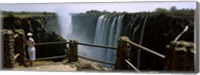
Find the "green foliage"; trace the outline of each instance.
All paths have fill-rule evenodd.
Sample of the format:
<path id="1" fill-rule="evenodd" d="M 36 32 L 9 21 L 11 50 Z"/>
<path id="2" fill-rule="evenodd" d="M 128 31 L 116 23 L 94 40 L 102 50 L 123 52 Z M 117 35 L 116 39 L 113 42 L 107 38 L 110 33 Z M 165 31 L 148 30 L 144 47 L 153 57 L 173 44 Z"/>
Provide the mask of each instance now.
<path id="1" fill-rule="evenodd" d="M 178 9 L 174 6 L 173 5 L 170 9 L 170 11 L 176 11 Z"/>
<path id="2" fill-rule="evenodd" d="M 158 13 L 168 13 L 168 10 L 164 8 L 156 8 L 155 12 Z"/>
<path id="3" fill-rule="evenodd" d="M 14 17 L 14 13 L 11 13 L 11 12 L 6 15 L 9 17 Z"/>
<path id="4" fill-rule="evenodd" d="M 43 12 L 42 14 L 46 15 L 47 13 L 48 12 Z"/>
<path id="5" fill-rule="evenodd" d="M 21 17 L 22 18 L 27 17 L 40 16 L 53 16 L 56 14 L 53 12 L 25 12 L 27 11 L 18 12 L 6 11 L 2 11 L 2 16 L 5 17 Z"/>

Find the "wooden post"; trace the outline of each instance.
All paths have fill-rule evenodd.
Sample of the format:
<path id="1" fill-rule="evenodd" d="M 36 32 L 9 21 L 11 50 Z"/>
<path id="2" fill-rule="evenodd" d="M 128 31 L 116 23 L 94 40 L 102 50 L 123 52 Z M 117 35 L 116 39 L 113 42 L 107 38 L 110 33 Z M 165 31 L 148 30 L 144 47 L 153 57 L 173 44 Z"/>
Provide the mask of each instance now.
<path id="1" fill-rule="evenodd" d="M 78 47 L 77 44 L 78 46 L 78 42 L 74 40 L 70 40 L 69 45 L 69 54 L 70 54 L 69 58 L 69 62 L 74 62 L 78 61 L 77 51 Z"/>
<path id="2" fill-rule="evenodd" d="M 194 55 L 196 54 L 196 50 L 193 42 L 182 41 L 178 41 L 176 42 L 172 41 L 170 44 L 170 45 L 167 46 L 168 50 L 166 52 L 165 66 L 165 70 L 174 71 L 185 71 L 183 72 L 189 71 L 187 72 L 192 71 L 190 72 L 194 71 Z"/>
<path id="3" fill-rule="evenodd" d="M 115 69 L 118 70 L 123 70 L 128 68 L 127 63 L 126 65 L 125 59 L 128 59 L 127 52 L 127 43 L 124 41 L 128 38 L 126 37 L 120 37 L 119 41 L 118 42 L 117 54 L 116 58 L 117 56 L 116 60 Z"/>

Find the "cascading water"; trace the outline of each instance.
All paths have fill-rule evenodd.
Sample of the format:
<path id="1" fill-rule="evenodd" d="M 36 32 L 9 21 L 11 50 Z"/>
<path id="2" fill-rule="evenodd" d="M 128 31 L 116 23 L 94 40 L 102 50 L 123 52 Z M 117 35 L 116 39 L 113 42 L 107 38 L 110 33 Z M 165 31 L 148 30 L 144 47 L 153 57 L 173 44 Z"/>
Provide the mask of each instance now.
<path id="1" fill-rule="evenodd" d="M 117 40 L 120 36 L 121 32 L 121 29 L 123 17 L 125 15 L 103 15 L 101 16 L 100 16 L 97 23 L 95 36 L 94 40 L 94 44 L 106 45 L 111 46 L 117 46 Z M 94 58 L 99 59 L 106 61 L 115 62 L 116 54 L 114 50 L 102 48 L 93 48 L 97 54 L 95 54 Z"/>
<path id="2" fill-rule="evenodd" d="M 118 38 L 120 37 L 122 24 L 122 20 L 124 15 L 120 15 L 117 17 L 115 17 L 112 23 L 110 30 L 108 44 L 110 46 L 117 46 L 118 44 Z M 106 60 L 109 61 L 115 61 L 116 56 L 115 58 L 115 52 L 117 52 L 109 49 L 107 49 L 106 59 L 107 58 Z"/>
<path id="3" fill-rule="evenodd" d="M 135 16 L 130 18 L 133 20 L 131 21 L 130 22 L 126 29 L 126 36 L 127 36 L 133 41 L 141 45 L 143 44 L 143 40 L 144 32 L 146 25 L 146 21 L 147 23 L 148 16 Z M 129 59 L 132 59 L 132 61 L 134 56 L 135 58 L 136 56 L 136 60 L 134 60 L 137 64 L 136 67 L 140 69 L 141 54 L 141 50 L 137 48 L 131 47 L 134 48 L 133 50 L 128 53 L 133 53 L 135 53 L 131 55 L 129 54 L 130 57 L 132 57 L 132 58 Z M 137 49 L 139 50 L 134 50 Z"/>
<path id="4" fill-rule="evenodd" d="M 142 26 L 141 33 L 140 37 L 139 44 L 142 45 L 144 32 L 145 27 L 147 19 L 148 19 L 148 16 L 146 16 L 144 20 L 144 22 Z M 137 67 L 140 68 L 140 62 L 141 50 L 139 48 L 138 53 L 137 63 L 138 63 Z"/>
<path id="5" fill-rule="evenodd" d="M 117 46 L 117 41 L 121 34 L 122 24 L 123 19 L 124 15 L 100 15 L 97 21 L 95 34 L 93 43 L 95 44 L 104 45 L 113 46 Z M 116 51 L 114 50 L 103 48 L 97 48 L 95 47 L 91 48 L 87 48 L 80 46 L 79 49 L 79 54 L 84 54 L 85 56 L 92 57 L 95 59 L 97 59 L 111 62 L 115 62 L 116 56 Z M 75 39 L 73 38 L 69 38 L 72 37 L 76 37 L 71 34 L 72 32 L 72 26 L 71 15 L 67 14 L 66 15 L 66 11 L 60 11 L 57 13 L 58 17 L 61 31 L 61 35 L 66 39 Z M 144 30 L 147 17 L 140 18 L 139 19 L 144 20 L 145 23 L 140 23 L 136 25 L 134 21 L 134 25 L 130 25 L 131 27 L 130 26 L 131 30 L 134 26 L 134 28 L 133 32 L 131 36 L 135 35 L 135 32 L 139 32 L 140 38 L 139 44 L 142 44 L 142 39 Z M 137 61 L 139 64 L 140 54 L 139 49 L 137 56 L 138 54 L 138 61 Z M 105 65 L 105 64 L 102 66 L 109 67 L 113 67 L 110 65 Z M 80 41 L 83 39 L 77 39 Z M 77 37 L 81 37 L 83 36 L 79 36 Z M 136 16 L 135 18 L 138 19 Z M 90 49 L 92 50 L 87 50 Z"/>
<path id="6" fill-rule="evenodd" d="M 107 16 L 103 15 L 99 17 L 97 23 L 95 34 L 94 40 L 94 44 L 103 44 L 103 33 L 102 29 L 104 25 L 105 21 L 104 23 L 105 19 L 105 17 Z M 105 51 L 101 49 L 103 48 L 93 48 L 96 50 L 91 52 L 92 53 L 98 53 L 96 54 L 95 54 L 94 58 L 101 59 L 102 59 L 103 52 L 104 54 L 105 52 Z"/>
<path id="7" fill-rule="evenodd" d="M 59 9 L 56 13 L 58 17 L 60 30 L 61 36 L 66 39 L 70 39 L 70 37 L 72 33 L 72 24 L 71 15 L 67 13 L 69 12 L 60 9 L 60 11 Z"/>

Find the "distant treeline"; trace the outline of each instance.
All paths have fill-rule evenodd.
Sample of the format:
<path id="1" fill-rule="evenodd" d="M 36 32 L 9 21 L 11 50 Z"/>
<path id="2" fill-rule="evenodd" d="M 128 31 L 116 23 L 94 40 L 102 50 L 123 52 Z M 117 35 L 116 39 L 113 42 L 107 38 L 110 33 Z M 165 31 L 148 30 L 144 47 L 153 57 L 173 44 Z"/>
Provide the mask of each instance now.
<path id="1" fill-rule="evenodd" d="M 55 13 L 53 12 L 24 12 L 26 11 L 20 12 L 6 11 L 1 11 L 2 17 L 16 16 L 21 17 L 35 16 L 40 16 L 51 15 L 55 15 Z"/>
<path id="2" fill-rule="evenodd" d="M 133 14 L 140 14 L 151 13 L 155 14 L 160 13 L 168 14 L 171 13 L 176 15 L 180 15 L 184 13 L 185 14 L 190 13 L 188 14 L 193 13 L 194 13 L 194 9 L 188 9 L 184 8 L 182 9 L 178 9 L 174 6 L 172 6 L 169 10 L 164 8 L 157 8 L 153 11 L 152 12 L 146 11 L 136 12 Z M 105 11 L 92 10 L 88 10 L 90 11 L 86 11 L 85 13 L 79 13 L 82 14 L 94 14 L 92 15 L 96 14 L 94 15 L 107 14 L 129 14 L 127 13 L 131 14 L 133 13 L 127 12 L 119 12 L 113 11 L 115 12 L 111 12 L 104 10 Z"/>

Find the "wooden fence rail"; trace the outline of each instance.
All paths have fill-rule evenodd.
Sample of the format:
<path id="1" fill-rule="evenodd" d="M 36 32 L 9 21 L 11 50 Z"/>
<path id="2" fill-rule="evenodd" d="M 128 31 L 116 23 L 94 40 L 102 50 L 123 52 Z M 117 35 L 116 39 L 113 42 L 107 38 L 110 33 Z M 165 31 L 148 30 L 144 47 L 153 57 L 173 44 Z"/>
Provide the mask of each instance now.
<path id="1" fill-rule="evenodd" d="M 18 53 L 14 56 L 14 60 L 16 60 L 19 56 L 21 54 Z"/>
<path id="2" fill-rule="evenodd" d="M 109 48 L 115 50 L 118 48 L 116 47 L 103 45 L 99 45 L 95 44 L 97 45 L 86 43 L 82 43 L 80 42 L 77 44 L 82 45 L 95 47 L 105 48 Z"/>
<path id="3" fill-rule="evenodd" d="M 132 63 L 131 65 L 131 61 L 130 63 L 126 58 L 125 62 L 130 66 L 137 72 L 140 72 L 139 69 L 137 69 Z"/>
<path id="4" fill-rule="evenodd" d="M 63 42 L 47 42 L 37 43 L 34 45 L 43 45 L 56 44 L 66 44 L 70 42 L 66 42 L 62 41 Z"/>
<path id="5" fill-rule="evenodd" d="M 64 58 L 67 56 L 65 55 L 62 55 L 58 56 L 48 57 L 40 58 L 36 58 L 36 61 L 45 60 L 55 59 Z M 25 60 L 28 61 L 30 61 L 30 59 Z"/>
<path id="6" fill-rule="evenodd" d="M 117 47 L 111 46 L 102 45 L 94 44 L 96 45 L 93 44 L 81 42 L 78 42 L 79 45 L 82 45 L 95 47 L 108 48 L 113 49 L 117 49 Z M 68 44 L 70 42 L 43 42 L 41 43 L 37 43 L 34 45 L 42 45 L 55 44 Z"/>
<path id="7" fill-rule="evenodd" d="M 70 42 L 46 42 L 38 43 L 34 44 L 37 46 L 38 45 L 42 45 L 57 44 L 69 44 L 70 54 L 71 52 L 70 56 L 71 54 L 70 58 L 73 59 L 70 61 L 78 61 L 75 59 L 77 59 L 76 55 L 77 57 L 77 47 L 76 49 L 77 45 L 91 46 L 94 47 L 106 48 L 113 49 L 114 50 L 118 48 L 116 47 L 110 46 L 100 45 L 95 44 L 97 45 L 86 43 L 80 42 L 73 40 L 68 41 Z M 99 60 L 91 58 L 78 55 L 78 57 L 89 60 L 98 62 L 103 63 L 114 65 L 116 64 L 112 62 Z M 61 55 L 63 56 L 56 56 L 50 57 L 40 58 L 35 59 L 37 60 L 45 60 L 52 59 L 63 58 L 67 56 L 65 55 Z"/>
<path id="8" fill-rule="evenodd" d="M 162 58 L 165 58 L 165 56 L 159 53 L 145 47 L 131 41 L 131 40 L 127 38 L 123 40 L 125 40 L 125 41 L 134 46 L 141 49 L 151 53 L 158 56 Z"/>
<path id="9" fill-rule="evenodd" d="M 132 45 L 136 47 L 149 52 L 162 58 L 165 58 L 165 56 L 152 50 L 138 44 L 133 42 L 127 37 L 121 37 L 118 43 L 119 43 L 118 47 L 109 46 L 103 45 L 99 45 L 95 44 L 97 45 L 87 43 L 79 42 L 75 40 L 71 40 L 68 42 L 50 42 L 36 43 L 36 45 L 40 45 L 55 44 L 69 44 L 70 54 L 70 59 L 72 62 L 76 62 L 78 59 L 78 57 L 89 60 L 97 62 L 104 63 L 108 64 L 115 65 L 115 69 L 119 69 L 118 70 L 122 69 L 126 69 L 125 65 L 128 65 L 132 67 L 135 71 L 140 72 L 138 69 L 127 60 L 128 59 L 127 52 L 127 43 Z M 115 50 L 117 50 L 117 58 L 115 63 L 107 61 L 99 60 L 88 57 L 82 56 L 77 54 L 78 46 L 78 45 L 91 46 L 93 47 L 108 48 Z M 63 55 L 61 56 L 57 56 L 51 57 L 41 58 L 35 59 L 38 60 L 45 60 L 50 59 L 65 58 L 66 56 L 67 55 Z"/>

